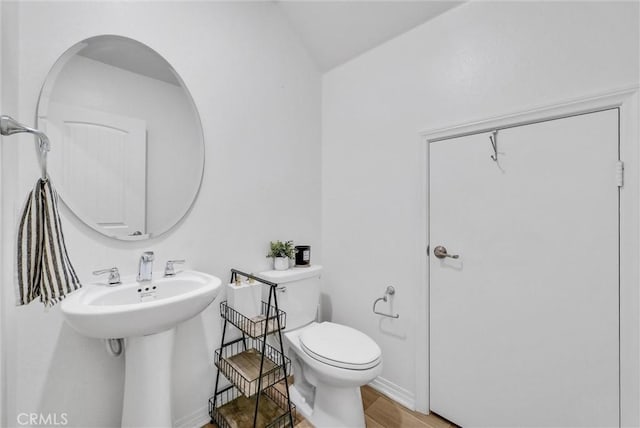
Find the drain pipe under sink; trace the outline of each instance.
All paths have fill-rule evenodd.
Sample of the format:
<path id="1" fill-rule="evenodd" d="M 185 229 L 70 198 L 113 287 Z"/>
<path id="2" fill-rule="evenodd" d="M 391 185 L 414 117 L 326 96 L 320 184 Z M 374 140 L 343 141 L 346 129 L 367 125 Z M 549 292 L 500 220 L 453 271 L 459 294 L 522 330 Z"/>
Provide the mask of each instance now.
<path id="1" fill-rule="evenodd" d="M 120 339 L 105 339 L 105 343 L 107 352 L 110 356 L 115 357 L 117 357 L 121 355 L 123 351 L 123 339 L 119 338 Z"/>

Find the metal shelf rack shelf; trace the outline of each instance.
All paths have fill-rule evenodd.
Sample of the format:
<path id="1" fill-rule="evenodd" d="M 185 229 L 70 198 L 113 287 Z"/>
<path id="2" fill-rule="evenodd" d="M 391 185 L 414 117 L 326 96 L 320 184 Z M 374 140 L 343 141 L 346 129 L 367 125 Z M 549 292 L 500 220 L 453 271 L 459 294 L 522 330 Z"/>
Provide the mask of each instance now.
<path id="1" fill-rule="evenodd" d="M 262 301 L 262 314 L 253 318 L 248 318 L 228 305 L 226 300 L 220 303 L 220 310 L 221 316 L 249 337 L 254 338 L 263 336 L 265 328 L 267 328 L 267 335 L 278 331 L 278 321 L 281 328 L 284 329 L 286 326 L 286 312 L 279 310 L 279 320 L 276 322 L 276 310 L 272 305 L 269 309 L 267 302 Z M 269 312 L 269 319 L 267 322 L 267 312 Z"/>
<path id="2" fill-rule="evenodd" d="M 234 386 L 230 385 L 219 392 L 209 400 L 209 412 L 212 418 L 212 422 L 221 428 L 239 428 L 252 426 L 252 418 L 251 411 L 255 407 L 254 399 L 247 398 Z M 291 427 L 288 409 L 288 398 L 273 386 L 264 390 L 260 397 L 260 405 L 257 418 L 253 426 L 261 428 L 282 428 Z"/>

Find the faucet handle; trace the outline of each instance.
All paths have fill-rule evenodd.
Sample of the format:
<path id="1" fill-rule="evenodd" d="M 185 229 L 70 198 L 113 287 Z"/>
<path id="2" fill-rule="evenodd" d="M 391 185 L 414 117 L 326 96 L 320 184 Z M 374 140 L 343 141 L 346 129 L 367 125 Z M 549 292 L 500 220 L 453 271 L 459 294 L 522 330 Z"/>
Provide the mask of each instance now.
<path id="1" fill-rule="evenodd" d="M 121 284 L 120 276 L 119 271 L 117 267 L 113 267 L 111 268 L 94 271 L 92 274 L 97 276 L 109 273 L 108 282 L 110 286 Z"/>
<path id="2" fill-rule="evenodd" d="M 141 259 L 146 262 L 154 261 L 154 252 L 152 251 L 146 251 L 141 255 Z"/>
<path id="3" fill-rule="evenodd" d="M 174 264 L 182 264 L 186 262 L 186 260 L 182 259 L 180 260 L 170 260 L 166 262 L 165 270 L 164 272 L 164 276 L 173 276 L 176 274 L 174 266 Z"/>

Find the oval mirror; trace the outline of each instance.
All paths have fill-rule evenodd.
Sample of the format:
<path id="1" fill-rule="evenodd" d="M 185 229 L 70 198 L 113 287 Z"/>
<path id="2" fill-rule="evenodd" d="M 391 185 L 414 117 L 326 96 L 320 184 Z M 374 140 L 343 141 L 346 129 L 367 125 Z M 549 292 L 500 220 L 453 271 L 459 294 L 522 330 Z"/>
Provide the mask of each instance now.
<path id="1" fill-rule="evenodd" d="M 80 220 L 104 235 L 123 240 L 139 240 L 157 236 L 169 230 L 186 215 L 198 194 L 204 170 L 204 141 L 200 118 L 190 93 L 172 66 L 156 52 L 140 42 L 122 36 L 102 35 L 87 39 L 73 46 L 58 59 L 45 80 L 37 106 L 37 127 L 48 135 L 52 145 L 48 157 L 48 173 L 61 199 Z"/>

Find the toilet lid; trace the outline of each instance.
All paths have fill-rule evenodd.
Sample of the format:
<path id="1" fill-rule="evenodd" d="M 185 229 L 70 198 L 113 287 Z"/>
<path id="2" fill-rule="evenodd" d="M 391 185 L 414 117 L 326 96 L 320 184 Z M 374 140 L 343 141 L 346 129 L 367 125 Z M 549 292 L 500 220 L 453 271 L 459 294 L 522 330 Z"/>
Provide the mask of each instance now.
<path id="1" fill-rule="evenodd" d="M 342 325 L 329 322 L 324 322 L 303 332 L 300 337 L 300 343 L 303 350 L 311 357 L 327 364 L 337 367 L 349 369 L 364 370 L 378 365 L 381 359 L 381 351 L 379 347 L 370 337 L 355 329 Z"/>

